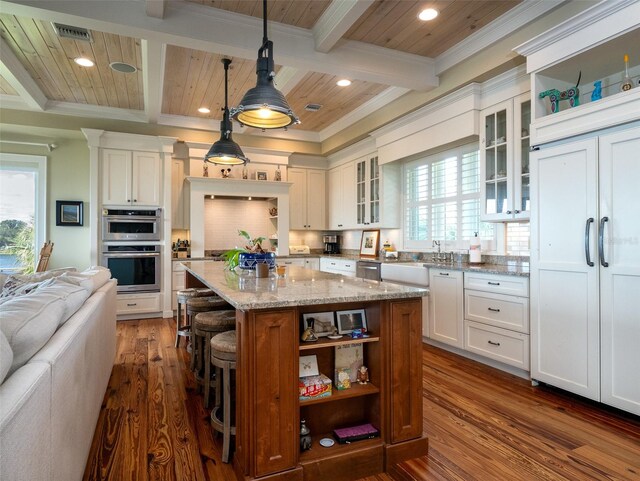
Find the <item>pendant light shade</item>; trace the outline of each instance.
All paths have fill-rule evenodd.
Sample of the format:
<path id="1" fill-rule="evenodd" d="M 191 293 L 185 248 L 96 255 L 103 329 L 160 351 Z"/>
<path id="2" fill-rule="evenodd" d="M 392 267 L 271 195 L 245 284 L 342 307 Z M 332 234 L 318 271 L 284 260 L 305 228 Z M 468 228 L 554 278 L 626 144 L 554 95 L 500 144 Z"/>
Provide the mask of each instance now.
<path id="1" fill-rule="evenodd" d="M 239 105 L 231 110 L 231 116 L 241 124 L 256 128 L 267 129 L 285 128 L 290 125 L 300 123 L 298 117 L 293 113 L 284 95 L 273 86 L 274 75 L 273 44 L 267 37 L 267 1 L 263 0 L 263 43 L 258 52 L 258 57 L 256 66 L 257 82 L 256 86 L 247 91 Z"/>
<path id="2" fill-rule="evenodd" d="M 225 58 L 221 60 L 224 65 L 225 75 L 225 103 L 223 117 L 220 129 L 221 135 L 220 139 L 213 144 L 204 159 L 207 162 L 220 165 L 236 165 L 245 164 L 250 161 L 244 154 L 238 144 L 233 141 L 232 136 L 232 123 L 229 116 L 228 101 L 228 70 L 231 60 Z"/>

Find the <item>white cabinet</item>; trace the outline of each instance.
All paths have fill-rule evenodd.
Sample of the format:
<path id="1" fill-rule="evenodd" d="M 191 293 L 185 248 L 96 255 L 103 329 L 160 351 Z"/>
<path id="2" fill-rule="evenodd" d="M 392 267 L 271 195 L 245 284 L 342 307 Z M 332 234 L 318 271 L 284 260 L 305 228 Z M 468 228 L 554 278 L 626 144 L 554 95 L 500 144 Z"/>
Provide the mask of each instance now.
<path id="1" fill-rule="evenodd" d="M 123 319 L 128 319 L 135 318 L 138 314 L 157 313 L 161 312 L 160 301 L 160 293 L 145 293 L 143 294 L 118 294 L 116 300 L 116 314 Z"/>
<path id="2" fill-rule="evenodd" d="M 531 113 L 529 93 L 519 97 L 502 102 L 482 111 L 480 116 L 484 121 L 484 134 L 480 142 L 481 218 L 485 221 L 507 221 L 528 219 L 530 208 L 529 183 L 529 134 Z"/>
<path id="3" fill-rule="evenodd" d="M 319 270 L 319 258 L 286 258 L 277 261 L 278 265 L 293 266 L 297 266 L 302 267 L 313 270 Z"/>
<path id="4" fill-rule="evenodd" d="M 172 191 L 171 217 L 173 229 L 187 229 L 189 216 L 186 207 L 184 191 L 185 165 L 184 160 L 178 159 L 172 159 L 171 181 Z"/>
<path id="5" fill-rule="evenodd" d="M 355 277 L 356 273 L 356 261 L 336 258 L 329 258 L 321 257 L 319 265 L 321 271 L 330 273 L 346 275 L 351 277 Z"/>
<path id="6" fill-rule="evenodd" d="M 320 262 L 319 258 L 309 258 L 305 259 L 305 266 L 307 269 L 314 270 L 320 270 Z"/>
<path id="7" fill-rule="evenodd" d="M 157 152 L 143 152 L 109 149 L 102 149 L 102 204 L 106 206 L 161 206 L 161 166 L 160 157 Z"/>
<path id="8" fill-rule="evenodd" d="M 465 328 L 464 345 L 466 350 L 525 370 L 529 370 L 529 283 L 527 278 L 478 273 L 464 273 L 464 324 Z"/>
<path id="9" fill-rule="evenodd" d="M 172 310 L 177 310 L 177 291 L 185 289 L 185 283 L 186 271 L 182 263 L 174 261 L 172 264 L 172 290 L 171 294 L 172 298 Z"/>
<path id="10" fill-rule="evenodd" d="M 463 335 L 463 272 L 436 268 L 429 268 L 429 288 L 430 292 L 429 338 L 460 348 L 464 348 Z"/>
<path id="11" fill-rule="evenodd" d="M 638 187 L 640 176 L 640 126 L 630 129 L 542 149 L 532 154 L 532 197 L 531 304 L 532 378 L 640 415 L 640 385 L 637 374 L 640 370 L 640 352 L 637 341 L 640 337 L 640 316 L 636 305 L 640 288 L 640 251 L 637 244 L 640 234 Z"/>
<path id="12" fill-rule="evenodd" d="M 355 187 L 356 227 L 363 227 L 398 228 L 400 216 L 400 167 L 395 163 L 379 166 L 377 154 L 370 154 L 355 162 Z"/>
<path id="13" fill-rule="evenodd" d="M 356 187 L 355 164 L 352 162 L 335 168 L 329 171 L 328 191 L 329 229 L 334 230 L 342 230 L 356 227 L 355 226 Z"/>
<path id="14" fill-rule="evenodd" d="M 326 228 L 326 213 L 325 204 L 326 192 L 325 171 L 309 169 L 304 169 L 292 168 L 288 170 L 288 180 L 293 184 L 290 189 L 290 229 L 295 230 L 322 230 Z"/>

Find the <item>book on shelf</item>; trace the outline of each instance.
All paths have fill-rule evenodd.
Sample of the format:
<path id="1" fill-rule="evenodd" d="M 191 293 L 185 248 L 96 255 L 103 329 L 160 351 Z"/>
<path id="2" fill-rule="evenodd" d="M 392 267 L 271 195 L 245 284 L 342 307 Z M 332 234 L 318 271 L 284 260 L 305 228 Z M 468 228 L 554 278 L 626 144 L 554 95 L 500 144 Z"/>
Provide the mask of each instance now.
<path id="1" fill-rule="evenodd" d="M 344 369 L 348 370 L 351 383 L 357 382 L 357 376 L 359 368 L 364 364 L 363 353 L 363 344 L 346 344 L 344 345 L 335 346 L 335 364 L 336 378 L 339 370 Z"/>

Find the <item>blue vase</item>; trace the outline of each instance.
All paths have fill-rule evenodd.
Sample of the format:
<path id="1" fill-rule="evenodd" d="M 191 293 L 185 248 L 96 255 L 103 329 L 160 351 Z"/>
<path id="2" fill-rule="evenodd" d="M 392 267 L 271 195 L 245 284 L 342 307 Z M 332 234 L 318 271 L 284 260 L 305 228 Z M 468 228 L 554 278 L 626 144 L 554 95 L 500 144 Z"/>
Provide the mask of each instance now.
<path id="1" fill-rule="evenodd" d="M 238 264 L 241 269 L 251 270 L 255 270 L 256 264 L 261 263 L 265 263 L 269 265 L 269 269 L 274 269 L 276 264 L 276 257 L 274 253 L 270 252 L 268 253 L 240 253 L 239 256 L 239 264 Z"/>

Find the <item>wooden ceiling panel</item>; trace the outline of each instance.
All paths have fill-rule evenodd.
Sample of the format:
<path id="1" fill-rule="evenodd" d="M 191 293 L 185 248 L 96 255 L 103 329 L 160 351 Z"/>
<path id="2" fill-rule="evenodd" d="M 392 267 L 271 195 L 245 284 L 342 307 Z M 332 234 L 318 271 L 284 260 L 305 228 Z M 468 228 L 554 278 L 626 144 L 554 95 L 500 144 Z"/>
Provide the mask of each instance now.
<path id="1" fill-rule="evenodd" d="M 0 14 L 0 22 L 1 34 L 14 53 L 48 99 L 67 102 L 140 110 L 144 108 L 143 101 L 140 40 L 91 30 L 93 43 L 58 37 L 50 22 L 3 14 Z M 138 70 L 130 75 L 114 71 L 108 66 L 112 62 L 123 62 L 135 66 Z M 80 67 L 72 60 L 79 56 L 87 57 L 95 61 L 95 66 L 90 68 Z"/>
<path id="2" fill-rule="evenodd" d="M 312 28 L 317 20 L 331 3 L 331 0 L 315 0 L 311 1 L 291 0 L 270 0 L 267 5 L 267 16 L 269 23 L 271 21 L 308 29 Z M 193 3 L 197 3 L 216 8 L 236 13 L 262 18 L 263 16 L 263 2 L 260 0 L 187 0 Z"/>
<path id="3" fill-rule="evenodd" d="M 440 0 L 428 2 L 411 0 L 377 0 L 345 34 L 345 38 L 418 55 L 436 57 L 520 3 L 521 0 Z M 439 11 L 439 15 L 435 20 L 428 22 L 420 21 L 416 16 L 425 7 L 433 7 Z"/>
<path id="4" fill-rule="evenodd" d="M 298 127 L 300 130 L 319 131 L 325 128 L 385 90 L 388 86 L 362 81 L 354 80 L 349 87 L 340 87 L 335 84 L 340 77 L 313 72 L 306 75 L 286 96 L 293 111 L 300 118 L 302 125 Z M 321 109 L 316 112 L 305 111 L 304 107 L 311 102 L 322 105 Z"/>
<path id="5" fill-rule="evenodd" d="M 204 118 L 222 119 L 221 110 L 224 105 L 224 68 L 221 62 L 223 55 L 169 45 L 166 54 L 162 112 L 166 114 L 192 116 Z M 246 91 L 255 85 L 256 81 L 255 66 L 257 61 L 235 58 L 231 57 L 232 61 L 229 71 L 229 107 L 237 105 Z M 196 110 L 201 107 L 207 107 L 212 111 L 208 114 L 201 114 Z"/>
<path id="6" fill-rule="evenodd" d="M 0 75 L 0 94 L 11 95 L 18 95 L 17 91 L 16 91 L 2 75 Z"/>

